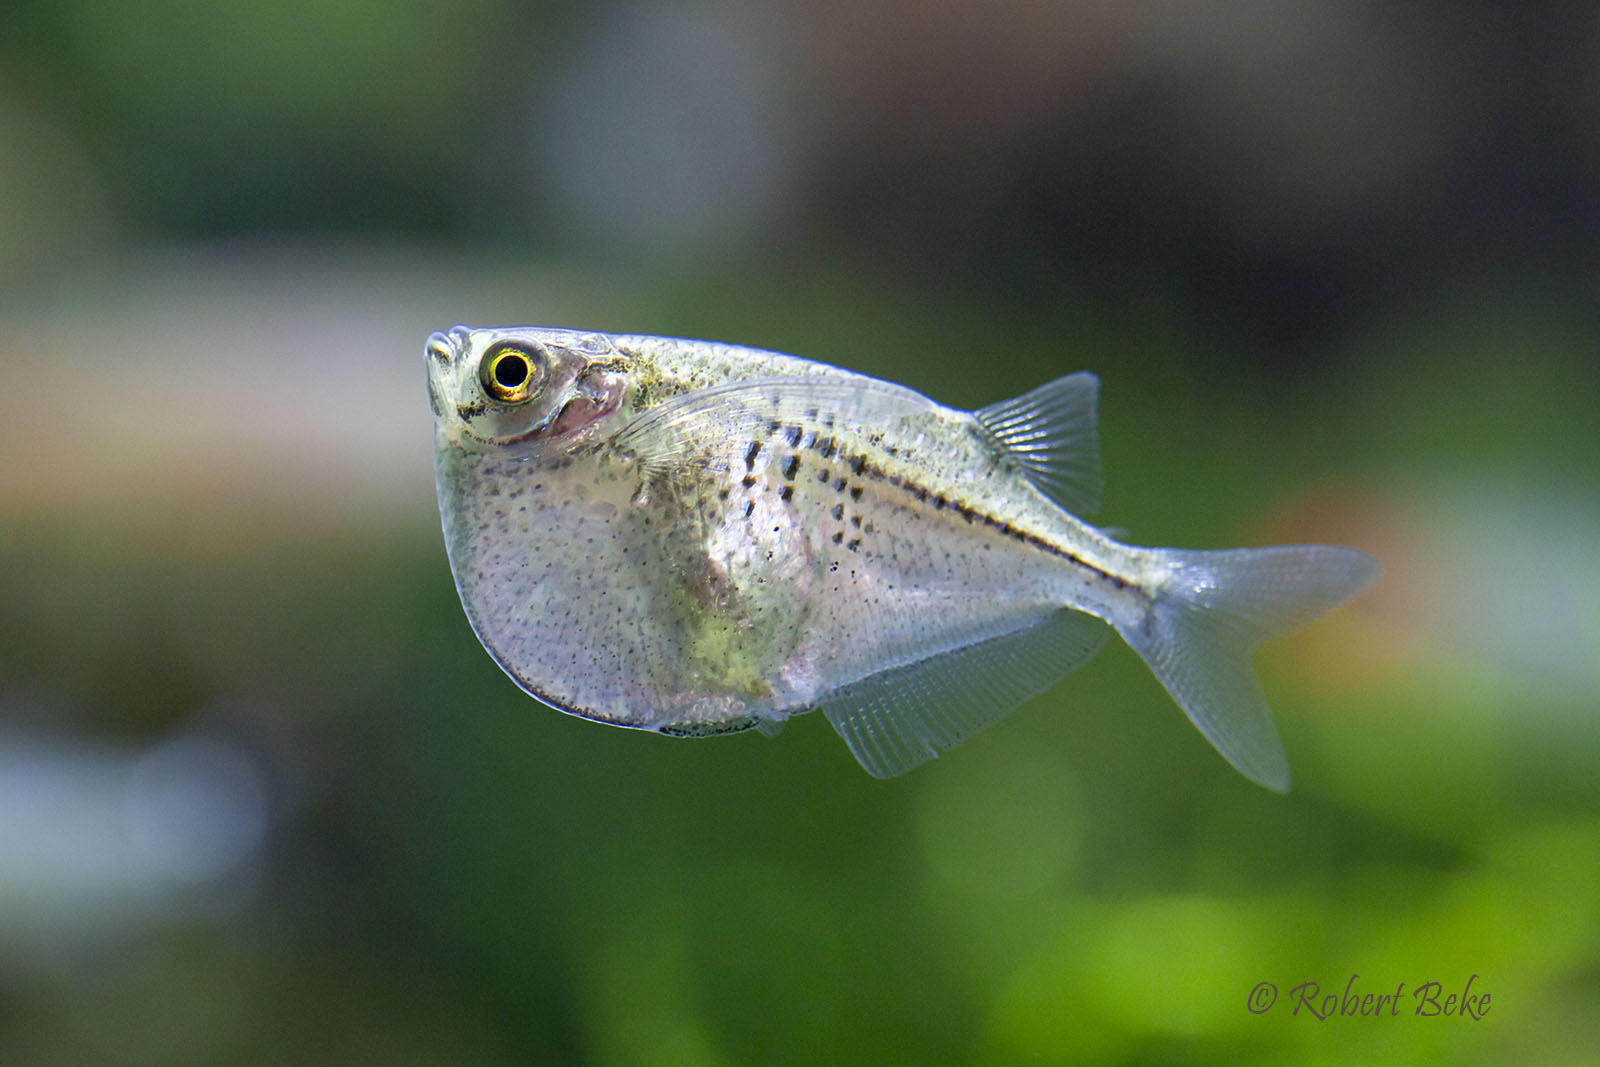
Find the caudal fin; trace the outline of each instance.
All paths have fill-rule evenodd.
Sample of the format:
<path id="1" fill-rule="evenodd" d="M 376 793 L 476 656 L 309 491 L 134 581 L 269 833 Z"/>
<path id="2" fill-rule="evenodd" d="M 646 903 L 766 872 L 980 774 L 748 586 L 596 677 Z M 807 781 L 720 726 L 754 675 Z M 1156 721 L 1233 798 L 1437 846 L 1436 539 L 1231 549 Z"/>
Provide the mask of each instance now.
<path id="1" fill-rule="evenodd" d="M 1168 564 L 1168 575 L 1141 622 L 1118 629 L 1203 734 L 1235 768 L 1260 785 L 1283 793 L 1291 786 L 1288 763 L 1251 663 L 1251 651 L 1263 641 L 1298 628 L 1345 600 L 1377 577 L 1380 569 L 1376 559 L 1354 549 L 1316 545 L 1218 551 L 1153 550 Z"/>

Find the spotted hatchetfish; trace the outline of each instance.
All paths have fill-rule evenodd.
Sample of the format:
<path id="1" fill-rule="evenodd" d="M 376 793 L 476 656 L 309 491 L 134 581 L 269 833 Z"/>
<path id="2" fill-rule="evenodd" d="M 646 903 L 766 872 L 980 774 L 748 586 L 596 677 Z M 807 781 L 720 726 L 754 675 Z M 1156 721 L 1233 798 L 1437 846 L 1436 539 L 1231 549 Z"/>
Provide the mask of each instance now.
<path id="1" fill-rule="evenodd" d="M 896 776 L 954 746 L 1090 659 L 1114 630 L 1135 649 L 1202 733 L 1246 777 L 1275 790 L 1289 788 L 1289 767 L 1249 659 L 1257 643 L 1307 623 L 1374 580 L 1377 561 L 1353 549 L 1321 545 L 1209 551 L 1133 547 L 1074 516 L 1095 511 L 1101 484 L 1096 424 L 1097 377 L 1078 372 L 974 412 L 949 409 L 908 388 L 802 358 L 718 343 L 541 328 L 457 328 L 429 336 L 425 354 L 436 433 L 437 489 L 450 564 L 468 619 L 489 653 L 523 690 L 561 711 L 613 724 L 693 737 L 756 728 L 772 734 L 788 717 L 819 707 L 871 775 Z"/>

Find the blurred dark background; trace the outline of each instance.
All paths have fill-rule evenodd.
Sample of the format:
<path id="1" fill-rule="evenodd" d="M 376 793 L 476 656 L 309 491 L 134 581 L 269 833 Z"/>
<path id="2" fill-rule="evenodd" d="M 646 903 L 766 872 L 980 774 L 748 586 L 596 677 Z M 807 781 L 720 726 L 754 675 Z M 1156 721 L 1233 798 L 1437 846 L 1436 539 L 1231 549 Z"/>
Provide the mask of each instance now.
<path id="1" fill-rule="evenodd" d="M 482 1063 L 490 1064 L 1506 1062 L 1589 1063 L 1600 1032 L 1600 561 L 1596 560 L 1600 297 L 1600 9 L 1574 3 L 907 3 L 610 3 L 9 0 L 0 15 L 0 1063 Z M 437 530 L 421 340 L 453 322 L 571 326 L 735 340 L 842 364 L 971 408 L 1080 368 L 1101 374 L 1108 523 L 1137 543 L 1213 547 L 1311 539 L 1354 544 L 1381 557 L 1384 579 L 1346 609 L 1257 656 L 1297 778 L 1287 798 L 1253 788 L 1216 757 L 1130 652 L 1118 647 L 982 736 L 904 779 L 868 779 L 819 716 L 796 720 L 781 737 L 675 741 L 568 719 L 521 696 L 476 644 L 457 603 Z M 1292 1013 L 1293 986 L 1341 992 L 1404 992 L 1398 1017 L 1348 1020 Z M 1469 980 L 1494 1006 L 1483 1020 L 1416 1017 L 1416 988 Z M 1280 990 L 1267 1012 L 1246 1008 L 1258 982 Z"/>

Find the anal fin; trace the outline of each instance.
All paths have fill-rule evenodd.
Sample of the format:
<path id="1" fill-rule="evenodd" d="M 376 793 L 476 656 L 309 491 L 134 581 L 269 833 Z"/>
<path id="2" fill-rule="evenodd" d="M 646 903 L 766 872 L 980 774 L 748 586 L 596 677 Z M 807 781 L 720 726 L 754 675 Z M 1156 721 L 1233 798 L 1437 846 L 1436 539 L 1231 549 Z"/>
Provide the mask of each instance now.
<path id="1" fill-rule="evenodd" d="M 886 778 L 902 774 L 968 739 L 1093 657 L 1105 645 L 1111 630 L 1097 618 L 1065 608 L 1024 629 L 884 671 L 844 688 L 821 708 L 863 767 L 875 777 Z"/>

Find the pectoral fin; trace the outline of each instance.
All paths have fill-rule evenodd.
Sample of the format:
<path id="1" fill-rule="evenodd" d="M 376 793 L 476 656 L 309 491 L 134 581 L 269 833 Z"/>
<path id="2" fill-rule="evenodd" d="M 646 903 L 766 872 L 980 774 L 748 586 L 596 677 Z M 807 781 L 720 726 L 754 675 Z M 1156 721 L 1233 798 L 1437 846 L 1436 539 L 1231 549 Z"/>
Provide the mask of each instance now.
<path id="1" fill-rule="evenodd" d="M 883 427 L 899 419 L 930 411 L 936 406 L 927 397 L 907 388 L 860 376 L 842 380 L 818 375 L 746 379 L 683 393 L 650 408 L 617 431 L 612 440 L 613 447 L 637 459 L 647 470 L 662 471 L 691 462 L 706 463 L 719 453 L 706 453 L 704 442 L 775 433 L 774 425 L 827 425 Z"/>

